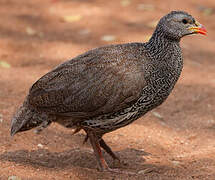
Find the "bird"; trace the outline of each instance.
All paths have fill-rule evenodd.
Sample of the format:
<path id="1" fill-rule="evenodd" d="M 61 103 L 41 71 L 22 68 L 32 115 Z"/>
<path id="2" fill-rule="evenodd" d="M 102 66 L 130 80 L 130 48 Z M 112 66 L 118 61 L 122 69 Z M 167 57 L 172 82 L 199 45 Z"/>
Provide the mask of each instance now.
<path id="1" fill-rule="evenodd" d="M 207 35 L 206 28 L 201 24 L 191 15 L 183 11 L 171 11 L 160 19 L 151 37 L 148 42 L 133 42 L 122 44 L 113 44 L 95 48 L 64 62 L 43 76 L 32 85 L 23 103 L 19 108 L 11 120 L 11 134 L 13 137 L 16 133 L 26 131 L 36 127 L 39 132 L 54 122 L 59 124 L 67 128 L 73 129 L 74 134 L 83 129 L 86 133 L 85 141 L 89 140 L 94 151 L 98 166 L 99 171 L 113 171 L 104 159 L 101 148 L 103 149 L 115 160 L 121 162 L 119 158 L 106 143 L 103 137 L 105 134 L 128 125 L 141 117 L 148 112 L 162 104 L 170 94 L 180 76 L 183 66 L 183 58 L 180 43 L 181 38 L 188 35 L 197 34 Z"/>

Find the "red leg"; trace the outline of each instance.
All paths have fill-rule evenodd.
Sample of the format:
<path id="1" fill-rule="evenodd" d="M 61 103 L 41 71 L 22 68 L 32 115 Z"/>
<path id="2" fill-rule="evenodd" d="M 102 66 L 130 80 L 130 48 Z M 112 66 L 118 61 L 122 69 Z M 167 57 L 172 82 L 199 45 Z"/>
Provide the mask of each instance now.
<path id="1" fill-rule="evenodd" d="M 113 169 L 109 168 L 102 154 L 102 153 L 99 140 L 98 135 L 97 137 L 95 133 L 91 131 L 87 131 L 88 136 L 90 140 L 92 146 L 99 166 L 99 170 L 102 171 L 107 171 L 117 173 L 122 173 L 131 175 L 135 175 L 136 174 L 132 172 L 122 171 L 117 169 Z M 115 155 L 110 148 L 111 147 L 108 147 L 104 141 L 105 140 L 100 140 L 103 147 L 105 147 L 105 149 L 110 155 L 116 159 L 118 159 Z"/>
<path id="2" fill-rule="evenodd" d="M 101 147 L 112 157 L 114 162 L 113 161 L 114 166 L 118 166 L 122 167 L 128 164 L 126 163 L 125 162 L 120 160 L 115 154 L 112 150 L 105 142 L 102 138 L 99 142 Z"/>
<path id="3" fill-rule="evenodd" d="M 111 149 L 105 142 L 102 138 L 99 142 L 100 146 L 115 160 L 119 160 L 119 159 L 114 153 Z"/>
<path id="4" fill-rule="evenodd" d="M 87 132 L 89 138 L 94 151 L 94 153 L 96 157 L 99 167 L 100 172 L 101 171 L 108 170 L 109 168 L 102 154 L 102 153 L 99 142 L 98 138 L 94 132 L 90 131 Z"/>

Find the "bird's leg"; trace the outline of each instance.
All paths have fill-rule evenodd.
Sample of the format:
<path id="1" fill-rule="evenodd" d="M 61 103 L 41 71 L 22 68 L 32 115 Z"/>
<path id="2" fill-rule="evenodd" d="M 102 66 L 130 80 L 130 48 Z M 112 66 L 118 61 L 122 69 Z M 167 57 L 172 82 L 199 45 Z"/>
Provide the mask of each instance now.
<path id="1" fill-rule="evenodd" d="M 87 132 L 89 138 L 94 151 L 94 153 L 96 157 L 99 167 L 100 172 L 101 171 L 108 170 L 109 168 L 102 154 L 102 153 L 99 142 L 98 138 L 94 132 L 90 131 Z"/>
<path id="2" fill-rule="evenodd" d="M 119 159 L 114 153 L 111 149 L 105 142 L 102 138 L 99 142 L 100 146 L 114 159 L 118 159 L 119 161 Z"/>
<path id="3" fill-rule="evenodd" d="M 120 157 L 117 157 L 110 147 L 106 144 L 104 140 L 101 138 L 101 140 L 99 142 L 100 146 L 112 157 L 114 161 L 114 166 L 116 163 L 121 165 L 121 164 L 125 165 L 127 163 L 123 162 L 120 162 L 122 161 L 118 158 Z"/>
<path id="4" fill-rule="evenodd" d="M 109 168 L 102 154 L 102 152 L 100 146 L 99 138 L 95 133 L 91 131 L 87 131 L 88 136 L 90 140 L 92 146 L 99 166 L 99 170 L 102 171 L 107 171 L 116 173 L 120 173 L 132 175 L 134 175 L 136 174 L 132 172 L 122 171 L 117 169 L 113 169 Z M 105 147 L 105 149 L 109 154 L 113 154 L 110 156 L 117 158 L 115 159 L 119 159 L 117 157 L 108 146 L 104 141 L 104 140 L 100 139 L 102 140 L 100 140 L 103 147 Z"/>

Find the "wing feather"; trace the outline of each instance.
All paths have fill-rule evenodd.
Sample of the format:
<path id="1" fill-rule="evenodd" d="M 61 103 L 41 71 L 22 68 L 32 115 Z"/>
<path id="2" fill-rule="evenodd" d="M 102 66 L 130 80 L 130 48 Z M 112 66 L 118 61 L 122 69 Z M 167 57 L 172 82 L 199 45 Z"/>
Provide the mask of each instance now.
<path id="1" fill-rule="evenodd" d="M 90 117 L 112 112 L 118 111 L 129 106 L 139 98 L 141 91 L 146 84 L 144 77 L 144 69 L 143 64 L 140 59 L 144 60 L 145 56 L 141 55 L 138 56 L 133 52 L 138 50 L 139 44 L 134 43 L 126 46 L 122 45 L 108 46 L 92 50 L 60 65 L 42 77 L 36 82 L 34 83 L 29 92 L 28 99 L 29 104 L 40 111 L 45 111 L 49 113 L 60 115 Z"/>

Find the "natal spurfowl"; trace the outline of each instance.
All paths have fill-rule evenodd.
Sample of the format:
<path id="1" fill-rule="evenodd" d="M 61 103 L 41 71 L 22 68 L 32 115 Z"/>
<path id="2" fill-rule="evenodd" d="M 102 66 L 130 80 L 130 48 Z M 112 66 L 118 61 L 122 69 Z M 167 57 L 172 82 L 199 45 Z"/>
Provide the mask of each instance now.
<path id="1" fill-rule="evenodd" d="M 54 69 L 46 74 L 33 84 L 23 104 L 12 119 L 11 135 L 39 126 L 39 130 L 46 127 L 52 122 L 56 122 L 68 128 L 76 128 L 75 132 L 83 129 L 87 134 L 95 153 L 100 170 L 111 170 L 104 159 L 101 152 L 101 147 L 112 156 L 113 160 L 119 160 L 102 138 L 104 134 L 125 126 L 136 120 L 152 109 L 162 104 L 168 97 L 175 85 L 181 73 L 183 65 L 183 61 L 181 49 L 179 44 L 181 38 L 187 35 L 200 33 L 205 35 L 206 31 L 204 27 L 195 20 L 192 16 L 185 12 L 181 11 L 174 11 L 161 18 L 150 40 L 145 43 L 131 43 L 105 46 L 91 50 L 59 65 Z"/>

